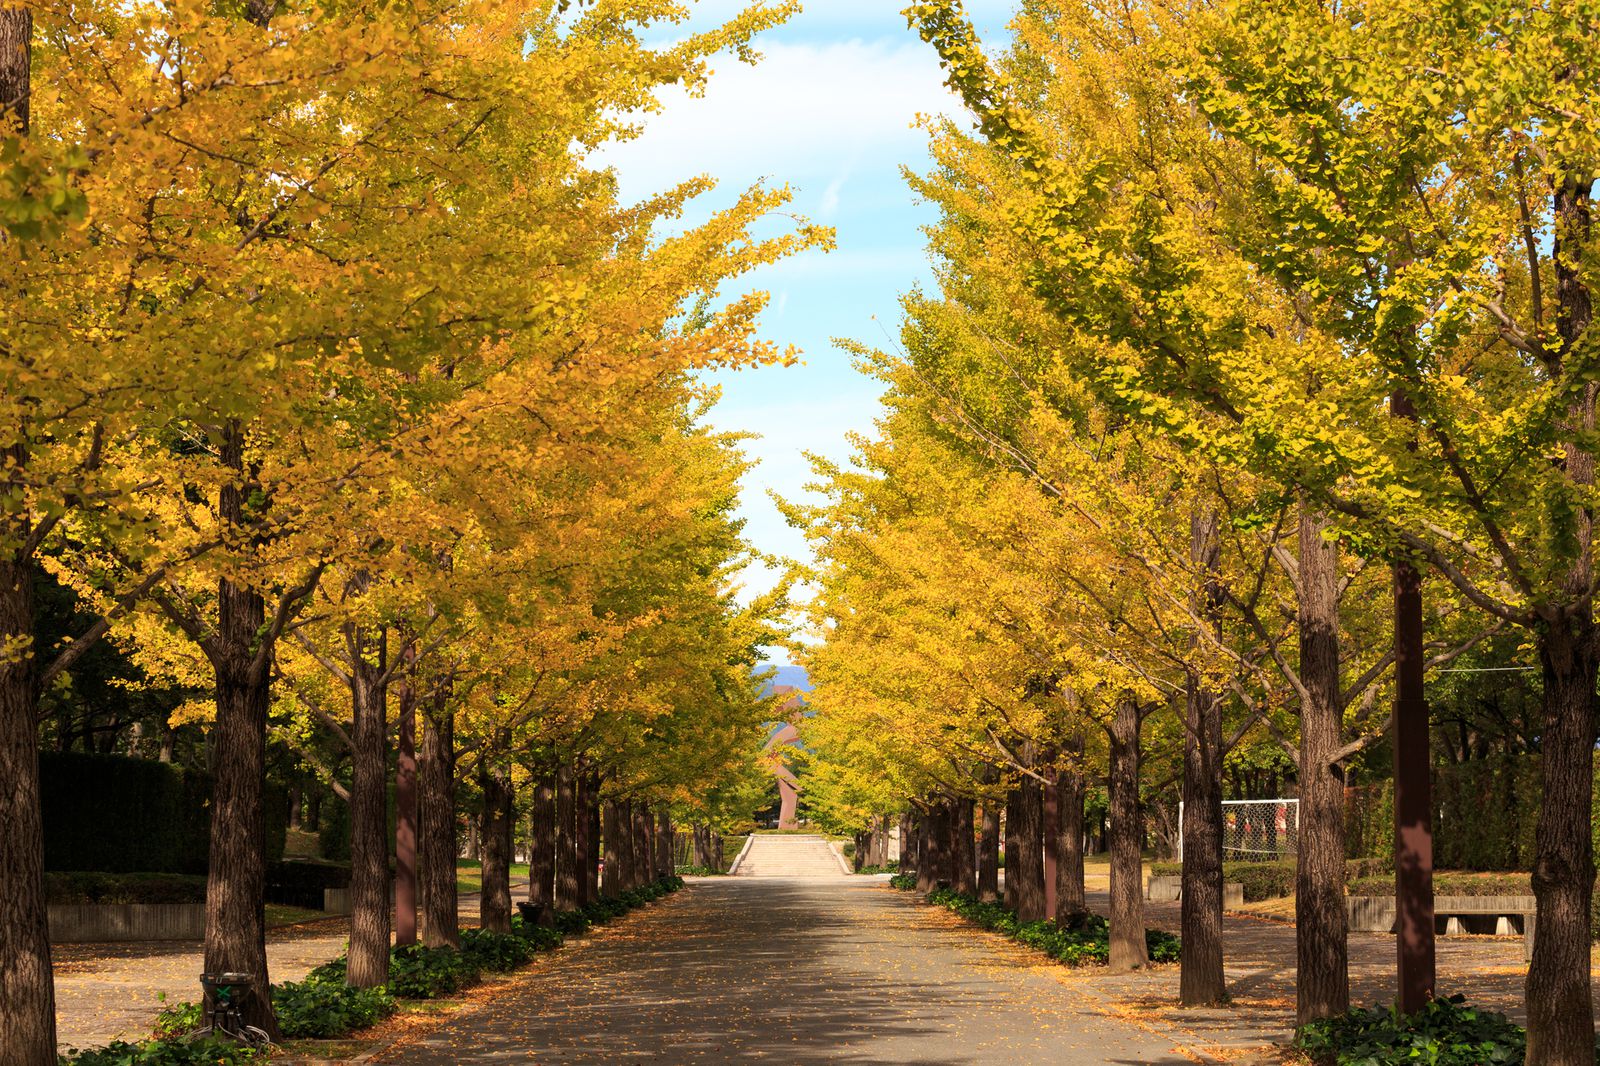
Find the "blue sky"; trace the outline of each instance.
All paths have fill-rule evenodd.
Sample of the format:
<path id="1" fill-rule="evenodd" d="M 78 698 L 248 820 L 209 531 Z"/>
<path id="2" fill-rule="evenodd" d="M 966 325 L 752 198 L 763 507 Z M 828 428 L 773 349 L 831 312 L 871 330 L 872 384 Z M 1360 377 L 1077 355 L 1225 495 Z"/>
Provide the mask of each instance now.
<path id="1" fill-rule="evenodd" d="M 703 209 L 724 205 L 741 189 L 760 180 L 793 187 L 796 211 L 837 230 L 836 250 L 800 256 L 756 274 L 752 286 L 769 290 L 773 299 L 762 323 L 765 337 L 802 348 L 803 365 L 715 374 L 724 396 L 710 418 L 718 428 L 761 434 L 746 449 L 760 463 L 743 481 L 742 510 L 748 537 L 764 551 L 797 558 L 806 551 L 800 532 L 788 528 L 767 496 L 770 491 L 798 499 L 810 474 L 805 452 L 847 459 L 847 431 L 870 431 L 878 410 L 878 389 L 833 342 L 839 336 L 882 347 L 898 331 L 899 295 L 928 277 L 922 229 L 934 215 L 907 190 L 900 168 L 927 169 L 926 133 L 913 125 L 918 114 L 964 115 L 944 84 L 934 52 L 906 27 L 901 0 L 809 0 L 800 14 L 759 41 L 762 61 L 753 67 L 723 58 L 703 98 L 670 93 L 640 139 L 607 149 L 604 158 L 617 168 L 624 195 L 636 199 L 697 174 L 709 174 L 720 182 Z M 1011 0 L 971 0 L 967 7 L 987 42 L 1000 38 Z M 734 0 L 699 0 L 691 27 L 707 26 L 739 9 Z M 747 583 L 753 590 L 770 585 L 771 575 L 750 573 Z"/>

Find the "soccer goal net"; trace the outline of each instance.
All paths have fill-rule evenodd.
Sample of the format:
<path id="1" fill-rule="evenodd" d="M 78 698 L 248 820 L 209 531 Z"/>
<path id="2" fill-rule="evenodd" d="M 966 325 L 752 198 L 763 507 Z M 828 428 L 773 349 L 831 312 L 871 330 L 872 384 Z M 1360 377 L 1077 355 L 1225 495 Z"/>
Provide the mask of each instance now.
<path id="1" fill-rule="evenodd" d="M 1222 848 L 1224 861 L 1270 861 L 1295 857 L 1297 850 L 1299 823 L 1299 800 L 1271 799 L 1222 801 Z M 1182 806 L 1180 802 L 1179 821 L 1179 855 L 1182 856 Z"/>

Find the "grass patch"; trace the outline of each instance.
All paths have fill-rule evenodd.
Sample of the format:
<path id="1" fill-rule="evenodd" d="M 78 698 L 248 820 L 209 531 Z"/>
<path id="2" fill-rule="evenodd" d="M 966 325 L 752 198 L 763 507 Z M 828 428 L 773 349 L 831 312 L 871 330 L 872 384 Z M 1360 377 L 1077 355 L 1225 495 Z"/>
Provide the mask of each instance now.
<path id="1" fill-rule="evenodd" d="M 266 922 L 269 928 L 287 926 L 331 917 L 327 912 L 283 904 L 267 903 L 265 907 Z"/>
<path id="2" fill-rule="evenodd" d="M 462 859 L 457 861 L 457 894 L 477 893 L 481 891 L 482 885 L 481 863 L 477 860 Z M 511 865 L 509 878 L 514 882 L 519 879 L 527 879 L 529 875 L 529 865 L 524 863 Z"/>

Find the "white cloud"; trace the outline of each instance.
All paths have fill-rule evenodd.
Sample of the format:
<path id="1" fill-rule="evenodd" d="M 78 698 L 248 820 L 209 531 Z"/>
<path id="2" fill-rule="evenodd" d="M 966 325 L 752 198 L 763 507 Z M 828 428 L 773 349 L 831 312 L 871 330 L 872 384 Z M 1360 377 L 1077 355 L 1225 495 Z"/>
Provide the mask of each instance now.
<path id="1" fill-rule="evenodd" d="M 711 173 L 727 186 L 741 187 L 759 179 L 814 185 L 864 160 L 883 166 L 923 156 L 927 136 L 912 126 L 918 113 L 959 114 L 961 105 L 945 86 L 933 49 L 919 43 L 852 40 L 828 43 L 766 43 L 763 60 L 754 67 L 722 58 L 703 97 L 694 99 L 676 88 L 664 94 L 665 113 L 648 117 L 643 135 L 633 141 L 607 146 L 596 161 L 616 166 L 626 196 L 639 197 L 700 173 Z"/>

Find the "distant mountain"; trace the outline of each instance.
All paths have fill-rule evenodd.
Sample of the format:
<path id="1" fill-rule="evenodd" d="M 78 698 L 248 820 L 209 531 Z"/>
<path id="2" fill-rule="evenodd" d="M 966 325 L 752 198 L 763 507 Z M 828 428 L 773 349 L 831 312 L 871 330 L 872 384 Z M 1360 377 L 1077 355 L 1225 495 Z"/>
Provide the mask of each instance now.
<path id="1" fill-rule="evenodd" d="M 775 675 L 766 684 L 763 692 L 770 692 L 774 686 L 787 685 L 805 692 L 812 691 L 812 685 L 804 668 L 796 665 L 784 665 L 778 667 Z"/>

